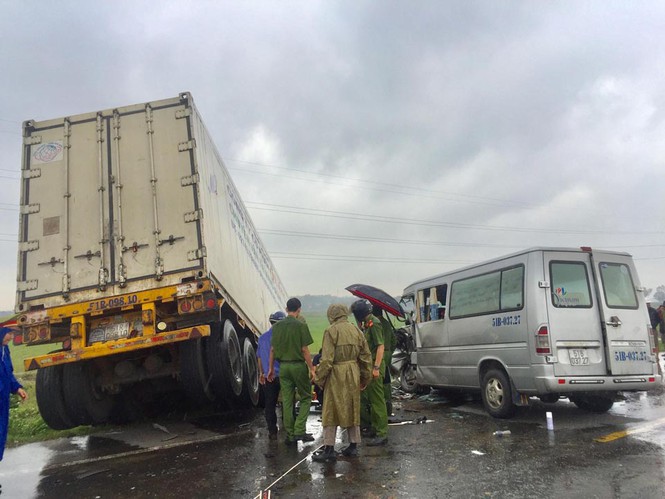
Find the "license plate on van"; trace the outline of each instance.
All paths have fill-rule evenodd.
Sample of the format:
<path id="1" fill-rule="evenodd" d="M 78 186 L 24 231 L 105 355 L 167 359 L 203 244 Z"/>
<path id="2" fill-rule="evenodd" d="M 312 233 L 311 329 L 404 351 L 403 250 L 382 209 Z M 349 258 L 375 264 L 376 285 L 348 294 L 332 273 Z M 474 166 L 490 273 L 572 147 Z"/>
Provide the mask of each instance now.
<path id="1" fill-rule="evenodd" d="M 578 366 L 589 365 L 589 358 L 586 349 L 569 349 L 569 357 L 571 366 Z"/>

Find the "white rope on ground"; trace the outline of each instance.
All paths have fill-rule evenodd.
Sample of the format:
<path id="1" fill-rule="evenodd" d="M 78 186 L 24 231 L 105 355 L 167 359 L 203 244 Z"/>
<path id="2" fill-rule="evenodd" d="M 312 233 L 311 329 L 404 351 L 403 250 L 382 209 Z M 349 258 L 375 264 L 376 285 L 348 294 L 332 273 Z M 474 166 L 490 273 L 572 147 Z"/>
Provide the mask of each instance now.
<path id="1" fill-rule="evenodd" d="M 267 487 L 261 491 L 260 491 L 258 495 L 253 498 L 255 499 L 260 499 L 264 492 L 268 491 L 277 483 L 307 459 L 313 454 L 317 451 L 323 448 L 323 446 L 319 447 L 308 454 L 301 460 L 294 465 L 282 475 Z"/>

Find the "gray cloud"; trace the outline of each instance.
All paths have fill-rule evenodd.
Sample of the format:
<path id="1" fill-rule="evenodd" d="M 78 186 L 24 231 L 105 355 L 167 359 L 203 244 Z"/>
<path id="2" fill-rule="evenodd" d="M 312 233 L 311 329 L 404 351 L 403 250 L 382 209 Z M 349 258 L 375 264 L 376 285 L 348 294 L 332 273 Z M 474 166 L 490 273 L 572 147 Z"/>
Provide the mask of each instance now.
<path id="1" fill-rule="evenodd" d="M 571 2 L 296 2 L 262 3 L 166 2 L 60 3 L 56 5 L 5 1 L 0 26 L 3 108 L 0 117 L 0 151 L 4 170 L 20 171 L 20 121 L 31 118 L 44 119 L 168 97 L 190 90 L 244 198 L 249 203 L 255 225 L 261 229 L 355 236 L 356 240 L 304 237 L 265 232 L 263 238 L 290 293 L 341 293 L 345 285 L 364 280 L 397 293 L 414 279 L 533 245 L 576 246 L 584 244 L 632 251 L 646 286 L 665 284 L 665 209 L 663 44 L 663 6 L 659 3 Z M 435 227 L 415 223 L 384 223 L 353 220 L 340 213 L 297 214 L 277 211 L 276 204 L 336 212 L 381 215 L 395 219 L 430 220 L 469 224 L 469 228 Z M 0 241 L 6 261 L 0 262 L 0 309 L 13 306 L 15 244 Z M 0 210 L 0 233 L 16 234 L 17 211 Z M 7 180 L 6 203 L 18 203 L 18 181 Z M 406 240 L 476 244 L 472 246 L 405 244 Z M 349 261 L 309 260 L 312 255 L 350 256 Z M 530 231 L 489 230 L 490 226 L 534 229 Z M 402 242 L 367 241 L 368 236 Z"/>

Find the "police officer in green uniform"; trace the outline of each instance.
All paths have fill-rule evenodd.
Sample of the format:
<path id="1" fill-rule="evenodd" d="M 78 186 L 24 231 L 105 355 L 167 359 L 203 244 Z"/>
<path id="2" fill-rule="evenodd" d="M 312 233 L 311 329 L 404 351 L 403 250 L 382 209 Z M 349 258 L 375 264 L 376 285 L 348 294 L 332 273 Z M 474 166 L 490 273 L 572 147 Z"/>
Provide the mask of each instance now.
<path id="1" fill-rule="evenodd" d="M 273 380 L 274 374 L 273 364 L 276 359 L 280 362 L 280 379 L 282 398 L 284 427 L 287 434 L 286 439 L 287 445 L 293 445 L 297 440 L 306 441 L 313 441 L 314 437 L 306 432 L 306 424 L 311 404 L 311 381 L 314 376 L 315 372 L 308 346 L 313 342 L 309 329 L 306 323 L 298 319 L 301 309 L 301 302 L 296 298 L 289 298 L 286 307 L 287 317 L 274 325 L 269 362 L 268 382 Z M 290 408 L 294 406 L 296 390 L 300 399 L 300 410 L 296 419 Z"/>
<path id="2" fill-rule="evenodd" d="M 368 446 L 386 445 L 387 441 L 388 420 L 383 385 L 383 380 L 385 375 L 384 350 L 384 340 L 382 328 L 379 320 L 371 314 L 371 305 L 365 300 L 358 300 L 352 304 L 351 310 L 360 328 L 364 334 L 372 354 L 373 364 L 372 378 L 361 396 L 361 425 L 365 427 L 371 426 L 375 433 L 375 437 L 367 442 Z"/>
<path id="3" fill-rule="evenodd" d="M 396 347 L 396 338 L 393 325 L 389 319 L 383 315 L 383 311 L 379 306 L 373 305 L 372 310 L 372 314 L 377 317 L 381 324 L 384 338 L 384 355 L 383 359 L 385 366 L 385 374 L 383 380 L 384 397 L 386 402 L 387 415 L 390 417 L 392 413 L 392 396 L 391 375 L 390 368 L 392 359 L 392 355 Z"/>

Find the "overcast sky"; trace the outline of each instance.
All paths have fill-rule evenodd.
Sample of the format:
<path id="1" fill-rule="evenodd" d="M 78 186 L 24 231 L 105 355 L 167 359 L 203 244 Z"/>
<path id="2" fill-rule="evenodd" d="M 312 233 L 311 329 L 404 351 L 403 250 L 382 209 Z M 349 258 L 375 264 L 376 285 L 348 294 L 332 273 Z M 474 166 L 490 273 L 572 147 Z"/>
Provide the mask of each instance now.
<path id="1" fill-rule="evenodd" d="M 41 120 L 177 96 L 189 90 L 251 214 L 289 294 L 345 294 L 344 287 L 357 282 L 372 284 L 396 295 L 415 280 L 533 246 L 589 246 L 633 253 L 643 286 L 665 285 L 665 3 L 659 2 L 376 1 L 187 2 L 183 1 L 44 2 L 0 0 L 0 177 L 4 186 L 0 214 L 0 310 L 14 308 L 22 120 Z"/>

